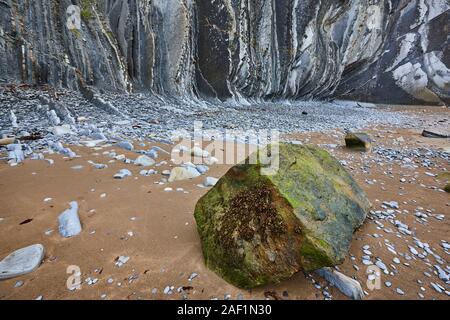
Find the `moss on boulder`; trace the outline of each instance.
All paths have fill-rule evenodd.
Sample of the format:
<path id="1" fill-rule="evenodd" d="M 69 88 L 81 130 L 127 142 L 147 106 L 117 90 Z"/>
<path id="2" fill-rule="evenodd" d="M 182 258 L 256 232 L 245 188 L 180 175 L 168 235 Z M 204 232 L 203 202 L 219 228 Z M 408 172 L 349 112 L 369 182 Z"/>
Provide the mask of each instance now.
<path id="1" fill-rule="evenodd" d="M 340 163 L 327 152 L 313 146 L 301 146 L 289 144 L 278 144 L 279 168 L 273 175 L 262 175 L 263 165 L 259 162 L 250 165 L 248 159 L 242 164 L 234 166 L 207 194 L 198 201 L 195 211 L 195 217 L 202 244 L 206 265 L 229 282 L 241 288 L 251 288 L 270 283 L 277 283 L 290 277 L 301 270 L 308 271 L 342 263 L 347 253 L 354 231 L 363 223 L 370 205 L 364 193 Z"/>

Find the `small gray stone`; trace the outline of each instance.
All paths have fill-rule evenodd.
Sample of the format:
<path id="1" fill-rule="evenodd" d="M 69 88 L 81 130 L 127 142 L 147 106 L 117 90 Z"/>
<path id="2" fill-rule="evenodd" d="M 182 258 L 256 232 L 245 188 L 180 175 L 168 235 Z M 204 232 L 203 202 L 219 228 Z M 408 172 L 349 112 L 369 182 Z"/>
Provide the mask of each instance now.
<path id="1" fill-rule="evenodd" d="M 81 233 L 82 229 L 80 221 L 78 214 L 78 204 L 75 200 L 70 203 L 71 208 L 66 210 L 58 217 L 59 225 L 59 232 L 62 236 L 67 238 L 75 236 Z"/>
<path id="2" fill-rule="evenodd" d="M 405 294 L 404 291 L 399 288 L 397 288 L 396 291 L 399 295 L 404 295 Z"/>
<path id="3" fill-rule="evenodd" d="M 20 249 L 15 251 L 3 259 L 0 263 L 0 280 L 3 280 L 12 278 L 33 272 L 38 268 L 44 256 L 44 247 L 40 244 L 36 244 L 31 246 Z"/>
<path id="4" fill-rule="evenodd" d="M 135 160 L 134 164 L 140 166 L 146 167 L 155 165 L 155 161 L 151 158 L 145 155 L 141 155 Z"/>
<path id="5" fill-rule="evenodd" d="M 121 169 L 119 172 L 114 175 L 114 179 L 124 179 L 124 178 L 132 176 L 131 170 L 130 172 L 128 169 Z"/>
<path id="6" fill-rule="evenodd" d="M 333 285 L 337 287 L 342 293 L 351 298 L 355 300 L 360 300 L 364 296 L 362 288 L 359 282 L 349 277 L 348 277 L 341 273 L 330 268 L 323 268 L 316 271 L 318 275 L 324 278 Z"/>
<path id="7" fill-rule="evenodd" d="M 197 165 L 196 168 L 199 173 L 203 175 L 204 174 L 208 172 L 209 171 L 209 167 L 205 165 Z"/>

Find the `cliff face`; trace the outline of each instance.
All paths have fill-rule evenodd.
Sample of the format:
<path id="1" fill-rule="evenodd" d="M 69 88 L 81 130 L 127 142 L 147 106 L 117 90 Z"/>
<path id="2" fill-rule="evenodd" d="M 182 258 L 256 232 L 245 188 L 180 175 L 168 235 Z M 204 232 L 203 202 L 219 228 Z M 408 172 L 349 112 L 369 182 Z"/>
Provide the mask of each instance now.
<path id="1" fill-rule="evenodd" d="M 0 0 L 0 80 L 7 82 L 43 83 L 77 89 L 87 85 L 107 90 L 122 91 L 149 91 L 160 94 L 193 97 L 246 100 L 279 99 L 315 99 L 339 97 L 377 102 L 396 103 L 450 103 L 450 3 L 446 0 L 184 0 L 107 0 L 103 1 L 85 0 Z M 81 7 L 81 29 L 68 29 L 66 24 L 71 15 L 66 12 L 71 3 Z"/>

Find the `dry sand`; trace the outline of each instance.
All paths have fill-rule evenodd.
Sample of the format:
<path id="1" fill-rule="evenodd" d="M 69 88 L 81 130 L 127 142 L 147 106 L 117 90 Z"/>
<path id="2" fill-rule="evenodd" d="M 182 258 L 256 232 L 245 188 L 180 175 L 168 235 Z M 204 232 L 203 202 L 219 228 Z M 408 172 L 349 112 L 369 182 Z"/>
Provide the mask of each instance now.
<path id="1" fill-rule="evenodd" d="M 111 146 L 100 150 L 70 146 L 81 158 L 69 160 L 57 154 L 46 156 L 55 160 L 53 166 L 45 161 L 27 160 L 16 168 L 0 163 L 0 259 L 16 249 L 36 243 L 44 244 L 47 255 L 38 270 L 25 276 L 0 282 L 0 299 L 34 299 L 41 295 L 45 299 L 101 299 L 103 294 L 105 299 L 182 299 L 184 295 L 176 292 L 177 288 L 184 287 L 188 299 L 223 299 L 227 293 L 235 300 L 240 293 L 246 299 L 278 298 L 283 299 L 323 299 L 322 289 L 317 289 L 307 275 L 300 273 L 280 284 L 247 291 L 233 287 L 205 267 L 193 213 L 196 201 L 209 190 L 196 186 L 204 181 L 205 175 L 193 180 L 161 185 L 154 184 L 163 178 L 160 174 L 147 177 L 140 176 L 139 172 L 142 168 L 120 162 L 108 163 L 111 158 L 103 155 L 103 151 L 119 150 Z M 348 162 L 347 168 L 366 192 L 375 210 L 380 209 L 383 201 L 398 201 L 401 210 L 408 210 L 410 214 L 399 214 L 401 221 L 408 224 L 422 242 L 427 242 L 446 262 L 448 258 L 440 244 L 441 240 L 449 241 L 450 194 L 420 185 L 442 187 L 445 181 L 425 175 L 425 170 L 436 174 L 444 170 L 450 171 L 450 164 L 438 159 L 436 168 L 409 170 L 394 164 L 377 165 L 369 160 L 374 159 L 374 153 L 362 154 L 349 151 L 342 147 L 344 133 L 340 130 L 325 133 L 295 134 L 295 139 L 314 144 L 336 144 L 340 146 L 331 150 L 337 158 Z M 412 237 L 386 233 L 369 219 L 356 233 L 349 252 L 357 258 L 355 262 L 348 257 L 339 268 L 346 275 L 355 277 L 369 294 L 365 299 L 419 299 L 420 286 L 416 280 L 424 280 L 425 299 L 450 299 L 444 294 L 439 294 L 429 285 L 430 281 L 446 285 L 433 273 L 429 279 L 422 272 L 430 270 L 422 260 L 415 258 L 410 261 L 400 260 L 411 265 L 396 265 L 398 272 L 395 276 L 382 275 L 382 281 L 392 281 L 392 287 L 388 288 L 383 284 L 381 290 L 369 291 L 366 287 L 365 267 L 361 264 L 362 246 L 369 244 L 374 256 L 379 257 L 387 264 L 392 264 L 393 256 L 382 243 L 386 239 L 395 244 L 398 252 L 408 252 L 407 244 L 412 244 Z M 394 128 L 373 127 L 366 130 L 376 140 L 375 145 L 403 147 L 430 147 L 436 149 L 449 148 L 449 139 L 428 139 L 420 136 L 421 130 L 409 130 Z M 83 228 L 82 234 L 73 238 L 65 239 L 58 234 L 57 216 L 67 208 L 70 201 L 78 201 L 80 208 L 79 213 Z M 69 291 L 65 285 L 69 276 L 66 272 L 68 265 L 80 266 L 83 280 L 89 277 L 99 279 L 95 285 L 83 284 L 81 290 Z M 442 222 L 431 217 L 425 226 L 417 222 L 413 214 L 418 206 L 446 216 Z M 213 165 L 207 176 L 220 177 L 231 167 L 226 165 Z M 122 180 L 113 180 L 113 175 L 123 167 L 133 171 L 133 176 Z M 429 122 L 448 117 L 448 112 L 435 109 L 428 115 Z M 121 268 L 114 266 L 117 256 L 129 256 L 130 260 Z M 88 160 L 109 165 L 107 169 L 97 170 L 87 163 Z M 336 288 L 328 287 L 334 299 L 347 299 Z M 162 292 L 167 285 L 176 287 L 172 295 L 166 295 Z M 412 182 L 401 183 L 400 178 L 408 179 L 414 176 L 418 178 Z M 120 150 L 130 158 L 135 159 L 137 154 Z M 313 275 L 323 288 L 328 283 Z M 199 274 L 192 282 L 187 280 L 193 272 Z M 18 280 L 25 282 L 21 287 L 13 288 Z M 400 287 L 406 294 L 402 296 L 394 291 Z M 172 168 L 168 165 L 154 169 L 160 171 Z M 170 160 L 170 156 L 160 155 L 159 160 Z M 366 180 L 378 180 L 374 185 L 367 184 Z M 80 171 L 71 168 L 78 165 L 84 166 Z M 382 234 L 382 238 L 373 238 L 374 233 Z M 353 267 L 354 263 L 361 267 L 358 272 Z M 175 188 L 182 188 L 189 193 L 179 192 Z M 33 221 L 21 225 L 27 218 Z M 47 230 L 54 230 L 50 235 L 45 235 Z M 147 148 L 158 144 L 147 143 Z M 163 191 L 170 186 L 174 191 Z M 168 145 L 158 145 L 168 150 Z M 111 284 L 107 283 L 110 278 L 115 281 Z M 448 129 L 448 121 L 442 125 Z M 402 136 L 405 142 L 397 141 Z M 45 203 L 44 198 L 53 198 Z M 151 293 L 155 287 L 158 293 Z"/>

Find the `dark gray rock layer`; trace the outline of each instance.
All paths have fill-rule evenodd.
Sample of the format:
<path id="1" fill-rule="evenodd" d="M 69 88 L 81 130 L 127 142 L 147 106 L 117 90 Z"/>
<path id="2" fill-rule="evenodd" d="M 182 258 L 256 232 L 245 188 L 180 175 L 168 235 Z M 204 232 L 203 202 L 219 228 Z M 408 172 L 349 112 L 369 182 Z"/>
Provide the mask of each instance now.
<path id="1" fill-rule="evenodd" d="M 207 99 L 214 98 L 256 102 L 269 99 L 317 99 L 342 98 L 385 103 L 418 103 L 441 104 L 450 102 L 450 3 L 446 0 L 195 0 L 72 0 L 0 0 L 0 81 L 42 84 L 79 90 L 89 86 L 116 92 L 147 91 L 157 94 Z M 72 4 L 80 6 L 81 29 L 68 29 L 67 22 L 75 16 L 68 8 Z"/>

